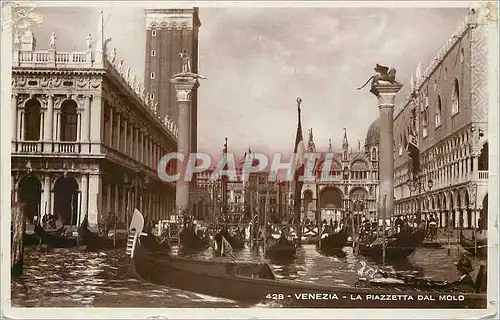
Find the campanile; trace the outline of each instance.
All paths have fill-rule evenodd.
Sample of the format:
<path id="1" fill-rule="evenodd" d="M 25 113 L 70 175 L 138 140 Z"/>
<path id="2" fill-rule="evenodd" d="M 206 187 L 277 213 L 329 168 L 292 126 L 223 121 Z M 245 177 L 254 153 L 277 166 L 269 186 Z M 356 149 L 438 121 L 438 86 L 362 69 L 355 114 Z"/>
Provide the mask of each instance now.
<path id="1" fill-rule="evenodd" d="M 198 30 L 201 25 L 198 14 L 198 8 L 189 8 L 185 9 L 146 9 L 146 44 L 144 81 L 146 90 L 158 103 L 159 113 L 162 119 L 167 116 L 178 125 L 178 111 L 175 88 L 170 81 L 173 76 L 181 71 L 181 60 L 180 53 L 186 50 L 189 56 L 191 65 L 191 72 L 198 73 Z M 197 152 L 197 89 L 193 88 L 191 96 L 190 111 L 191 126 L 190 139 L 190 152 Z"/>

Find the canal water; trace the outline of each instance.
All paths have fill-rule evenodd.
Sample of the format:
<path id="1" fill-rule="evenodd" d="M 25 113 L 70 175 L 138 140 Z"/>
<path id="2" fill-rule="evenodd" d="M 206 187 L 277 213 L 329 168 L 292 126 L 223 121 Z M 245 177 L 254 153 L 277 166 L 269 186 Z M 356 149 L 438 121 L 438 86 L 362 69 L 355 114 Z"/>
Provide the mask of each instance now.
<path id="1" fill-rule="evenodd" d="M 11 299 L 13 307 L 139 307 L 143 308 L 154 307 L 202 307 L 206 308 L 223 307 L 251 307 L 233 301 L 146 283 L 132 277 L 129 272 L 128 259 L 123 249 L 97 253 L 90 253 L 82 249 L 53 249 L 47 252 L 40 252 L 37 247 L 27 247 L 25 251 L 25 268 L 24 275 L 11 283 Z M 298 251 L 295 261 L 280 264 L 269 261 L 279 278 L 305 282 L 339 286 L 362 286 L 359 282 L 359 272 L 364 262 L 369 266 L 376 266 L 374 262 L 366 258 L 352 255 L 352 248 L 345 248 L 345 257 L 329 257 L 321 255 L 314 245 L 303 245 Z M 460 253 L 455 246 L 448 255 L 448 248 L 419 248 L 404 262 L 388 267 L 397 271 L 412 273 L 438 280 L 456 281 L 457 274 L 454 264 L 459 259 Z M 236 253 L 239 260 L 264 260 L 261 253 L 246 248 Z M 212 259 L 213 255 L 211 248 L 196 255 L 197 258 Z M 280 307 L 263 302 L 253 307 Z M 476 267 L 479 261 L 472 261 Z"/>

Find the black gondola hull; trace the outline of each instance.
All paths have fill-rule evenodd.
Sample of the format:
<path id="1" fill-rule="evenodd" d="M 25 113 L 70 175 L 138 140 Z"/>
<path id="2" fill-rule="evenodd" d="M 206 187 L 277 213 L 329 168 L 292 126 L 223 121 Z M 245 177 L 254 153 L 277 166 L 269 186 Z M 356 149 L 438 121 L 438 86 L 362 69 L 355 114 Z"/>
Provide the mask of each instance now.
<path id="1" fill-rule="evenodd" d="M 235 300 L 250 306 L 257 303 L 273 300 L 289 307 L 348 308 L 409 308 L 486 308 L 486 294 L 464 294 L 464 301 L 458 301 L 418 301 L 416 294 L 408 292 L 327 286 L 272 279 L 269 275 L 265 264 L 251 263 L 241 263 L 229 261 L 208 261 L 185 259 L 164 255 L 152 255 L 139 245 L 135 249 L 135 255 L 131 262 L 133 274 L 146 281 L 174 288 Z M 379 299 L 395 294 L 406 297 L 405 302 L 398 299 Z M 240 267 L 251 269 L 241 277 L 238 272 L 232 272 Z M 420 292 L 421 295 L 431 294 L 437 297 L 439 292 L 430 293 Z M 255 276 L 259 272 L 263 274 L 264 278 Z M 357 300 L 358 294 L 363 301 Z M 254 278 L 250 275 L 254 271 Z M 410 295 L 413 299 L 407 300 Z"/>

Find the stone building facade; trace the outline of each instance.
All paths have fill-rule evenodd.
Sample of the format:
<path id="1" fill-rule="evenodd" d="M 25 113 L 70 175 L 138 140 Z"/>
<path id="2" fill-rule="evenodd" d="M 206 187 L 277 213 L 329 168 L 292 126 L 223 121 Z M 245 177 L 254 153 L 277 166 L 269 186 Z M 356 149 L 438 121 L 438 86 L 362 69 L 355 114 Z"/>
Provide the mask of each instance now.
<path id="1" fill-rule="evenodd" d="M 394 119 L 395 171 L 395 215 L 419 215 L 423 218 L 432 215 L 438 218 L 441 228 L 447 225 L 468 228 L 485 227 L 487 222 L 488 176 L 488 49 L 487 43 L 488 31 L 487 23 L 475 11 L 471 11 L 456 33 L 446 42 L 425 72 L 418 65 L 408 98 Z M 421 171 L 416 173 L 412 172 L 406 148 L 413 130 L 421 153 L 419 159 Z"/>
<path id="2" fill-rule="evenodd" d="M 120 223 L 127 224 L 135 207 L 152 220 L 165 219 L 174 208 L 175 198 L 175 187 L 160 180 L 156 174 L 158 161 L 166 152 L 175 152 L 177 148 L 177 130 L 172 122 L 161 117 L 154 101 L 146 94 L 143 86 L 130 76 L 130 68 L 125 70 L 123 59 L 117 59 L 115 50 L 107 53 L 102 36 L 95 39 L 87 38 L 87 50 L 82 52 L 57 52 L 55 33 L 51 39 L 49 50 L 35 50 L 36 39 L 30 30 L 22 34 L 16 34 L 14 41 L 12 80 L 12 201 L 24 202 L 30 215 L 54 214 L 60 225 L 78 224 L 88 214 L 90 226 L 95 227 L 110 215 L 116 215 Z"/>
<path id="3" fill-rule="evenodd" d="M 333 154 L 333 162 L 328 175 L 335 177 L 328 182 L 323 176 L 324 157 L 317 162 L 315 178 L 314 182 L 305 182 L 302 189 L 302 200 L 301 219 L 317 220 L 338 221 L 350 214 L 361 217 L 365 216 L 371 220 L 376 219 L 376 204 L 378 192 L 378 132 L 377 121 L 368 130 L 363 150 L 358 144 L 358 149 L 353 151 L 349 144 L 345 128 L 344 130 L 342 149 L 338 151 L 333 150 L 331 143 L 328 150 L 320 151 L 316 149 L 313 137 L 312 128 L 309 132 L 307 152 L 326 154 Z M 293 206 L 289 206 L 289 216 L 293 218 Z M 293 196 L 289 195 L 289 202 L 293 204 Z"/>

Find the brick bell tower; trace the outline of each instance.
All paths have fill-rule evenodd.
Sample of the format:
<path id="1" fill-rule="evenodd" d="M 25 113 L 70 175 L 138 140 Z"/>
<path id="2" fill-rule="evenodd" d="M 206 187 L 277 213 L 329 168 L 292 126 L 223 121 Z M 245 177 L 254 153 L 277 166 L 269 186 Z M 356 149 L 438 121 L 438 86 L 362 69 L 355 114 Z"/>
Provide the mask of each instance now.
<path id="1" fill-rule="evenodd" d="M 181 71 L 181 60 L 180 53 L 186 50 L 190 58 L 191 68 L 192 73 L 198 73 L 198 30 L 201 25 L 198 13 L 198 8 L 189 8 L 185 9 L 146 9 L 146 43 L 144 83 L 146 92 L 150 93 L 158 103 L 158 110 L 162 120 L 166 115 L 177 124 L 178 120 L 178 111 L 175 88 L 171 82 L 172 76 Z M 197 89 L 194 88 L 191 95 L 190 113 L 191 123 L 190 152 L 197 152 Z"/>

